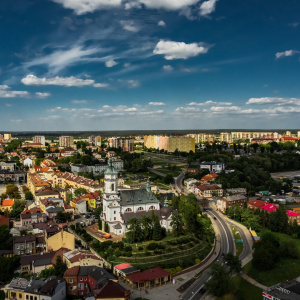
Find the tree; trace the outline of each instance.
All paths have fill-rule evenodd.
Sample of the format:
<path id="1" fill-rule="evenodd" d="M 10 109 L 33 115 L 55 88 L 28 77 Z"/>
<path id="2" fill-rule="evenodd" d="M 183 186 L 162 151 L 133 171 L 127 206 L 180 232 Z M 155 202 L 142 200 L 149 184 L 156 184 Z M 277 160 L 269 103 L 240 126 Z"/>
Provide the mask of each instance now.
<path id="1" fill-rule="evenodd" d="M 174 235 L 177 237 L 183 234 L 184 232 L 183 227 L 184 223 L 183 223 L 181 215 L 177 214 L 173 214 L 172 216 L 172 220 L 170 224 L 172 227 Z"/>
<path id="2" fill-rule="evenodd" d="M 0 281 L 4 282 L 8 282 L 9 281 L 13 278 L 14 274 L 14 269 L 20 265 L 20 256 L 14 256 L 12 257 L 7 257 L 9 258 L 4 257 L 0 257 L 0 271 L 1 269 L 0 276 Z"/>
<path id="3" fill-rule="evenodd" d="M 163 180 L 165 182 L 163 183 L 170 184 L 174 182 L 174 176 L 173 178 L 172 173 L 171 175 L 170 173 L 166 175 Z"/>
<path id="4" fill-rule="evenodd" d="M 104 231 L 107 233 L 109 233 L 109 227 L 108 223 L 105 222 L 104 227 Z"/>
<path id="5" fill-rule="evenodd" d="M 2 290 L 0 290 L 0 300 L 5 300 L 5 292 Z"/>
<path id="6" fill-rule="evenodd" d="M 271 231 L 279 232 L 283 233 L 287 233 L 289 226 L 288 218 L 286 208 L 282 206 L 280 206 L 276 211 L 270 214 L 270 225 L 269 227 Z"/>
<path id="7" fill-rule="evenodd" d="M 61 257 L 59 254 L 56 259 L 56 262 L 54 266 L 54 275 L 58 277 L 58 278 L 62 278 L 65 272 L 68 268 L 66 262 L 63 262 Z"/>
<path id="8" fill-rule="evenodd" d="M 43 269 L 35 279 L 37 280 L 41 278 L 49 278 L 50 276 L 54 276 L 54 267 L 51 267 Z"/>
<path id="9" fill-rule="evenodd" d="M 236 256 L 231 253 L 226 253 L 224 257 L 225 263 L 229 266 L 230 270 L 230 274 L 232 271 L 236 271 L 238 273 L 242 271 L 242 267 L 240 259 Z"/>
<path id="10" fill-rule="evenodd" d="M 136 218 L 132 218 L 127 222 L 128 230 L 126 233 L 126 236 L 129 242 L 132 243 L 141 241 L 143 239 L 143 235 L 141 226 L 141 222 L 140 220 Z"/>
<path id="11" fill-rule="evenodd" d="M 152 222 L 151 217 L 146 216 L 142 216 L 141 223 L 143 234 L 143 236 L 144 240 L 148 240 L 152 239 L 153 233 L 153 226 Z"/>
<path id="12" fill-rule="evenodd" d="M 56 220 L 57 221 L 61 223 L 64 223 L 71 220 L 71 215 L 67 212 L 65 212 L 59 211 L 56 216 L 55 218 Z"/>
<path id="13" fill-rule="evenodd" d="M 229 292 L 229 286 L 230 276 L 225 267 L 219 264 L 215 263 L 211 266 L 210 274 L 212 278 L 208 281 L 207 281 L 205 285 L 208 291 L 214 295 L 219 297 Z"/>
<path id="14" fill-rule="evenodd" d="M 29 191 L 28 190 L 25 194 L 25 200 L 33 200 L 34 199 L 33 194 Z"/>
<path id="15" fill-rule="evenodd" d="M 19 190 L 17 186 L 13 184 L 7 184 L 6 189 L 6 194 L 11 198 L 16 198 L 20 195 Z"/>
<path id="16" fill-rule="evenodd" d="M 75 197 L 80 197 L 89 193 L 88 192 L 86 189 L 83 188 L 79 188 L 75 190 L 74 193 Z"/>
<path id="17" fill-rule="evenodd" d="M 0 225 L 0 250 L 9 250 L 13 248 L 13 237 L 10 233 L 9 227 L 6 225 Z"/>
<path id="18" fill-rule="evenodd" d="M 25 206 L 25 201 L 17 200 L 15 200 L 13 205 L 12 206 L 12 210 L 10 212 L 10 217 L 18 218 L 19 220 L 21 212 L 24 210 Z"/>

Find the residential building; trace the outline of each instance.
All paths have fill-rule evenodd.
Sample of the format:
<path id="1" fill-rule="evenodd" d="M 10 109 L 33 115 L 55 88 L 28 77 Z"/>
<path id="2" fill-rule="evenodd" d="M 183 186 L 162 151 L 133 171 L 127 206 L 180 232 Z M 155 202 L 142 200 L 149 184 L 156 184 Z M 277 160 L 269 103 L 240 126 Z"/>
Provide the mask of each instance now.
<path id="1" fill-rule="evenodd" d="M 30 281 L 24 278 L 14 278 L 12 280 L 7 288 L 8 298 L 8 300 L 27 300 L 29 299 L 25 299 L 25 290 L 29 284 Z M 34 300 L 39 300 L 37 299 L 31 299 Z"/>
<path id="2" fill-rule="evenodd" d="M 245 188 L 230 188 L 225 190 L 227 191 L 226 192 L 233 195 L 238 194 L 242 194 L 246 195 L 247 193 L 247 189 Z"/>
<path id="3" fill-rule="evenodd" d="M 50 187 L 50 183 L 41 178 L 41 177 L 39 174 L 35 173 L 27 173 L 27 186 L 33 195 L 35 195 L 37 191 L 38 191 L 46 187 Z"/>
<path id="4" fill-rule="evenodd" d="M 34 254 L 40 252 L 41 252 L 45 249 L 41 249 L 38 247 L 36 247 L 39 242 L 38 236 L 34 235 L 25 235 L 27 236 L 23 236 L 15 237 L 13 241 L 13 247 L 14 255 L 23 255 Z"/>
<path id="5" fill-rule="evenodd" d="M 44 269 L 52 266 L 52 262 L 51 261 L 55 254 L 55 252 L 49 252 L 51 253 L 37 254 L 27 255 L 21 256 L 20 261 L 20 266 L 21 266 L 20 270 L 20 274 L 29 274 L 36 273 L 36 274 L 40 272 Z"/>
<path id="6" fill-rule="evenodd" d="M 177 136 L 175 137 L 170 137 L 168 143 L 169 143 L 168 148 L 168 152 L 170 152 L 172 153 L 176 151 L 177 150 L 181 152 L 191 152 L 189 151 L 195 152 L 195 139 L 190 137 Z"/>
<path id="7" fill-rule="evenodd" d="M 2 225 L 6 225 L 8 228 L 10 224 L 10 218 L 4 215 L 0 215 L 0 226 Z"/>
<path id="8" fill-rule="evenodd" d="M 39 143 L 43 145 L 44 147 L 45 145 L 45 136 L 34 136 L 33 139 L 33 143 Z"/>
<path id="9" fill-rule="evenodd" d="M 89 191 L 95 183 L 93 180 L 85 178 L 81 176 L 77 176 L 71 173 L 67 172 L 57 172 L 59 173 L 55 173 L 52 177 L 53 185 L 55 186 L 57 185 L 63 188 L 68 187 L 66 186 L 71 186 L 75 189 L 82 188 L 86 189 Z"/>
<path id="10" fill-rule="evenodd" d="M 3 138 L 4 142 L 11 142 L 12 138 L 11 134 L 9 133 L 4 133 L 4 137 Z"/>
<path id="11" fill-rule="evenodd" d="M 16 161 L 0 161 L 0 169 L 3 170 L 10 170 L 8 171 L 12 172 L 16 170 Z"/>
<path id="12" fill-rule="evenodd" d="M 52 199 L 60 199 L 60 202 L 67 198 L 67 191 L 66 189 L 47 187 L 43 187 L 37 191 L 35 195 L 35 199 L 37 203 L 40 203 L 42 200 L 51 198 Z M 43 210 L 44 212 L 44 209 Z"/>
<path id="13" fill-rule="evenodd" d="M 72 234 L 64 230 L 60 230 L 60 231 L 51 236 L 47 233 L 45 236 L 46 248 L 47 251 L 56 251 L 61 248 L 66 248 L 71 250 L 75 249 L 75 236 Z"/>
<path id="14" fill-rule="evenodd" d="M 211 173 L 209 174 L 208 174 L 204 176 L 201 178 L 201 182 L 204 184 L 206 184 L 210 182 L 215 181 L 215 179 L 220 175 L 218 175 L 215 173 Z"/>
<path id="15" fill-rule="evenodd" d="M 40 210 L 40 212 L 29 212 L 23 213 L 23 211 L 20 215 L 21 226 L 24 226 L 31 225 L 31 224 L 44 222 L 47 220 L 47 216 L 44 212 L 43 214 Z"/>
<path id="16" fill-rule="evenodd" d="M 76 266 L 92 266 L 103 267 L 103 261 L 99 257 L 87 250 L 84 250 L 74 249 L 63 254 L 63 261 L 67 263 L 68 268 L 70 268 Z"/>
<path id="17" fill-rule="evenodd" d="M 123 279 L 121 280 L 126 281 L 127 275 L 136 273 L 141 271 L 138 270 L 130 264 L 128 263 L 124 263 L 114 266 L 113 270 L 113 274 L 118 278 Z"/>
<path id="18" fill-rule="evenodd" d="M 118 138 L 111 138 L 108 140 L 109 144 L 109 147 L 114 148 L 121 148 L 123 152 L 130 152 L 130 153 L 134 152 L 134 139 L 128 138 L 120 138 L 116 137 Z"/>
<path id="19" fill-rule="evenodd" d="M 93 144 L 98 147 L 102 147 L 101 146 L 102 141 L 101 136 L 89 136 L 88 141 L 89 139 L 89 144 Z"/>
<path id="20" fill-rule="evenodd" d="M 202 170 L 206 169 L 210 171 L 211 172 L 219 173 L 224 170 L 225 170 L 225 164 L 221 162 L 217 162 L 211 161 L 213 162 L 202 162 L 200 165 L 200 169 Z"/>
<path id="21" fill-rule="evenodd" d="M 94 291 L 94 294 L 95 300 L 118 299 L 119 300 L 130 300 L 131 291 L 126 289 L 119 284 L 111 280 L 109 280 L 103 285 L 98 289 Z"/>
<path id="22" fill-rule="evenodd" d="M 23 165 L 30 168 L 33 166 L 33 162 L 34 162 L 31 158 L 27 157 L 25 160 L 24 158 Z"/>
<path id="23" fill-rule="evenodd" d="M 247 207 L 254 210 L 259 209 L 261 210 L 262 207 L 266 205 L 266 202 L 261 200 L 252 200 L 254 201 L 250 201 L 247 203 Z"/>
<path id="24" fill-rule="evenodd" d="M 74 147 L 74 140 L 73 136 L 60 136 L 59 139 L 59 147 L 63 147 L 72 148 Z"/>
<path id="25" fill-rule="evenodd" d="M 69 268 L 65 271 L 64 276 L 63 276 L 66 282 L 67 288 L 67 295 L 72 296 L 77 296 L 78 294 L 78 275 L 80 267 L 79 265 L 72 267 L 67 267 Z"/>
<path id="26" fill-rule="evenodd" d="M 45 280 L 45 284 L 40 288 L 40 300 L 66 300 L 66 283 L 64 279 L 50 277 Z M 28 300 L 30 299 L 25 299 Z"/>
<path id="27" fill-rule="evenodd" d="M 95 175 L 100 175 L 104 174 L 105 170 L 108 168 L 108 164 L 97 164 L 92 166 L 88 166 L 80 164 L 75 164 L 71 166 L 71 172 L 77 175 L 79 174 L 77 173 L 92 173 Z M 114 159 L 112 162 L 115 169 L 116 169 L 119 171 L 125 170 L 124 169 L 124 163 L 122 160 L 118 159 Z"/>
<path id="28" fill-rule="evenodd" d="M 202 197 L 206 198 L 210 198 L 214 196 L 215 196 L 219 197 L 223 195 L 223 190 L 221 186 L 214 184 L 216 185 L 208 185 L 202 184 L 199 182 L 198 182 L 193 185 L 194 193 Z"/>
<path id="29" fill-rule="evenodd" d="M 247 202 L 248 198 L 246 196 L 242 195 L 231 195 L 233 196 L 229 196 L 223 197 L 217 200 L 217 209 L 220 211 L 225 211 L 227 207 L 228 208 L 235 205 L 244 206 Z"/>
<path id="30" fill-rule="evenodd" d="M 0 209 L 2 212 L 7 211 L 5 210 L 11 211 L 12 207 L 14 203 L 14 199 L 7 199 L 1 200 L 1 197 L 0 199 Z"/>
<path id="31" fill-rule="evenodd" d="M 299 300 L 300 298 L 300 282 L 295 280 L 291 280 L 284 283 L 280 283 L 272 286 L 263 291 L 262 294 L 263 300 Z"/>
<path id="32" fill-rule="evenodd" d="M 110 232 L 117 234 L 125 234 L 127 230 L 127 222 L 132 218 L 136 218 L 140 219 L 143 215 L 150 216 L 153 212 L 160 220 L 161 225 L 167 229 L 171 229 L 170 223 L 173 212 L 173 209 L 166 204 L 161 209 L 160 203 L 156 197 L 152 192 L 149 180 L 146 185 L 146 188 L 123 190 L 118 191 L 118 173 L 113 166 L 111 160 L 109 162 L 109 167 L 105 172 L 105 176 L 104 181 L 105 187 L 103 199 L 103 211 L 101 215 L 101 220 L 109 225 Z"/>
<path id="33" fill-rule="evenodd" d="M 198 174 L 200 171 L 200 166 L 198 165 L 189 165 L 187 169 L 188 174 L 189 173 Z"/>
<path id="34" fill-rule="evenodd" d="M 89 210 L 93 210 L 96 209 L 96 205 L 97 201 L 100 201 L 100 194 L 97 192 L 92 192 L 88 194 L 87 194 L 76 199 L 74 199 L 72 200 L 73 204 L 72 206 L 74 207 L 78 201 L 83 199 L 84 200 L 86 201 L 87 206 Z"/>

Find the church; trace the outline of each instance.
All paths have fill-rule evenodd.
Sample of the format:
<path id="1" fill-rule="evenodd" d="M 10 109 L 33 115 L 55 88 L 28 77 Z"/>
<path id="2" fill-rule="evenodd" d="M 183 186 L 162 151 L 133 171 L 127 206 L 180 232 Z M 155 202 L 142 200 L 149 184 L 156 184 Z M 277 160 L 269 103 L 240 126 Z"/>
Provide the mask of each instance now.
<path id="1" fill-rule="evenodd" d="M 152 212 L 159 218 L 161 226 L 166 228 L 166 230 L 172 230 L 170 223 L 172 219 L 173 208 L 168 206 L 167 201 L 162 205 L 151 190 L 149 178 L 147 182 L 146 187 L 138 189 L 122 190 L 118 190 L 118 171 L 113 167 L 111 159 L 109 161 L 109 165 L 104 174 L 104 180 L 103 211 L 101 215 L 101 220 L 108 224 L 110 232 L 119 235 L 125 234 L 127 230 L 127 224 L 130 219 L 135 218 L 140 219 L 144 216 L 151 216 Z"/>

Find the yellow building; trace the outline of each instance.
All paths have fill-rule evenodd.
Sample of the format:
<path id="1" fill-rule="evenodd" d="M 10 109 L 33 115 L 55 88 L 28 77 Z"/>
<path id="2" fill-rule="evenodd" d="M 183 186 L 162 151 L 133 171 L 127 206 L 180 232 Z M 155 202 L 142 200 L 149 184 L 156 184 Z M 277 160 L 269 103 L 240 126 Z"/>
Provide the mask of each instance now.
<path id="1" fill-rule="evenodd" d="M 177 149 L 178 151 L 185 152 L 191 152 L 189 151 L 195 152 L 195 139 L 190 137 L 184 137 L 180 136 L 178 137 L 170 137 L 169 139 L 169 143 L 168 152 L 173 152 Z"/>
<path id="2" fill-rule="evenodd" d="M 157 146 L 157 136 L 153 135 L 145 135 L 144 138 L 144 146 L 148 148 L 155 148 L 156 150 Z"/>
<path id="3" fill-rule="evenodd" d="M 72 250 L 76 249 L 75 248 L 75 236 L 71 233 L 68 232 L 64 230 L 61 230 L 61 231 L 49 237 L 47 235 L 45 236 L 46 246 L 46 251 L 56 251 L 61 248 L 66 248 Z"/>
<path id="4" fill-rule="evenodd" d="M 39 174 L 35 173 L 27 173 L 27 186 L 33 195 L 35 195 L 36 192 L 45 187 L 50 187 L 50 183 L 42 179 Z"/>
<path id="5" fill-rule="evenodd" d="M 30 281 L 24 278 L 14 278 L 10 283 L 8 287 L 7 286 L 8 299 L 25 300 L 26 300 L 25 295 L 25 290 L 28 286 Z M 38 300 L 39 296 L 35 299 L 33 297 L 33 300 L 37 300 Z"/>
<path id="6" fill-rule="evenodd" d="M 272 132 L 231 132 L 231 136 L 232 142 L 239 140 L 244 140 L 248 139 L 257 138 L 268 136 L 271 136 L 272 134 Z"/>
<path id="7" fill-rule="evenodd" d="M 4 200 L 0 200 L 0 209 L 3 213 L 6 210 L 11 211 L 12 207 L 13 203 L 14 205 L 14 200 L 12 199 L 6 199 Z"/>

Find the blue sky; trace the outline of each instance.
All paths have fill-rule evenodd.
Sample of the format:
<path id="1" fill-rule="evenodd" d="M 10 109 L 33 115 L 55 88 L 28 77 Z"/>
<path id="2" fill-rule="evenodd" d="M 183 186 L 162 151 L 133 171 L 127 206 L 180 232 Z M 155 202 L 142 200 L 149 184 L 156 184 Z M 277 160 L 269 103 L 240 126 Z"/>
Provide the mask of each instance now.
<path id="1" fill-rule="evenodd" d="M 15 0 L 13 6 L 9 0 L 1 0 L 0 5 L 0 109 L 1 131 L 40 130 L 119 130 L 142 129 L 189 129 L 256 128 L 267 129 L 299 128 L 300 112 L 300 38 L 300 2 L 296 0 L 245 0 L 241 1 L 225 0 Z"/>

